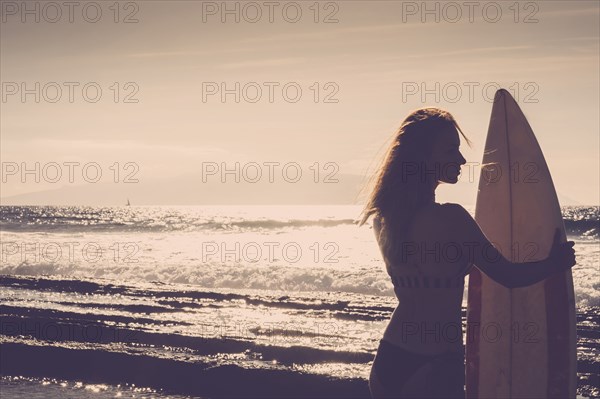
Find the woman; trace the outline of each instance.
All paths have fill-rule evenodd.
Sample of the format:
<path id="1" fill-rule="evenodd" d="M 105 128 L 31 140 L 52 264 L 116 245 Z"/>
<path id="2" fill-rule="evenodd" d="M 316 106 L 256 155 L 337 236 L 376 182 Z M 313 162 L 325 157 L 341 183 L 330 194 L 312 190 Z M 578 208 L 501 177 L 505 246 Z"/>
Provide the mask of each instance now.
<path id="1" fill-rule="evenodd" d="M 423 108 L 413 112 L 405 119 L 393 140 L 376 177 L 375 185 L 364 210 L 359 225 L 364 224 L 370 216 L 374 216 L 373 224 L 379 246 L 399 302 L 381 341 L 371 371 L 369 386 L 373 397 L 436 398 L 464 398 L 464 357 L 461 322 L 461 307 L 465 277 L 474 265 L 497 282 L 507 287 L 521 287 L 536 283 L 557 272 L 575 265 L 574 242 L 559 244 L 557 234 L 549 257 L 543 261 L 527 263 L 527 267 L 509 262 L 493 246 L 467 211 L 458 204 L 435 202 L 435 189 L 440 182 L 452 184 L 457 183 L 461 165 L 467 162 L 459 151 L 460 141 L 458 132 L 469 142 L 454 119 L 448 112 L 435 108 Z M 444 256 L 448 244 L 463 244 L 472 250 L 460 251 L 460 256 Z"/>

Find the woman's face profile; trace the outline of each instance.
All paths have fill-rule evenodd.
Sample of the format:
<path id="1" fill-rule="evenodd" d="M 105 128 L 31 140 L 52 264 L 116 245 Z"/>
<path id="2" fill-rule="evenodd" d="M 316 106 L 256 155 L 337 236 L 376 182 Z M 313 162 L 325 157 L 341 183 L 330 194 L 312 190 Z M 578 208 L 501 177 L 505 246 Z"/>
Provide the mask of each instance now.
<path id="1" fill-rule="evenodd" d="M 457 130 L 453 127 L 441 132 L 432 148 L 431 160 L 433 167 L 435 167 L 438 174 L 438 181 L 451 184 L 455 184 L 458 180 L 460 173 L 461 166 L 465 164 L 466 160 L 462 155 L 459 149 L 460 145 L 460 138 Z"/>

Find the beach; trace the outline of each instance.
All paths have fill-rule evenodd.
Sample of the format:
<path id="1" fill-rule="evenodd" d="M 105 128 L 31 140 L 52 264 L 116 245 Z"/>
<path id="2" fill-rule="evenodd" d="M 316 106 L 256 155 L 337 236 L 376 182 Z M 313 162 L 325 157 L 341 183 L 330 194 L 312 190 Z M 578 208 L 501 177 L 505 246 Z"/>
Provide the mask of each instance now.
<path id="1" fill-rule="evenodd" d="M 370 225 L 358 228 L 354 222 L 358 208 L 354 206 L 300 207 L 32 207 L 2 206 L 1 329 L 2 392 L 9 397 L 106 397 L 369 397 L 367 381 L 375 350 L 397 302 Z M 573 269 L 577 306 L 578 397 L 600 397 L 600 293 L 597 275 L 600 252 L 597 207 L 562 207 L 568 239 L 576 241 L 577 264 Z M 466 291 L 463 302 L 463 333 L 466 327 Z"/>

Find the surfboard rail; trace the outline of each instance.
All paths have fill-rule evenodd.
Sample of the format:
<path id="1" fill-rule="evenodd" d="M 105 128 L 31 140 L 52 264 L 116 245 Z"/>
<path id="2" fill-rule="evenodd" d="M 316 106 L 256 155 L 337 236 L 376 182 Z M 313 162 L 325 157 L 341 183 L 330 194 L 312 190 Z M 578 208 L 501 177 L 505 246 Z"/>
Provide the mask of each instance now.
<path id="1" fill-rule="evenodd" d="M 577 382 L 576 369 L 576 314 L 574 290 L 571 270 L 559 273 L 531 286 L 509 289 L 495 282 L 477 268 L 473 268 L 469 276 L 468 292 L 466 348 L 466 398 L 575 398 Z M 486 142 L 478 191 L 475 218 L 487 237 L 508 260 L 519 263 L 544 259 L 548 256 L 556 227 L 560 230 L 561 242 L 566 242 L 566 235 L 559 202 L 545 158 L 531 127 L 521 109 L 507 90 L 499 89 L 495 96 Z"/>

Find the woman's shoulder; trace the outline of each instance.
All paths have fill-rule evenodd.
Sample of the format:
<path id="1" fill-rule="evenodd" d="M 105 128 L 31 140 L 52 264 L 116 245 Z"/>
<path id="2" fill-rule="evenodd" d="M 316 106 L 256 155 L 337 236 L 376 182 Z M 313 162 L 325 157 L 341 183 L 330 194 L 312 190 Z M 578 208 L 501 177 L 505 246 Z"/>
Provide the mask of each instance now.
<path id="1" fill-rule="evenodd" d="M 443 203 L 437 204 L 438 211 L 442 212 L 446 215 L 451 216 L 463 216 L 461 215 L 469 214 L 467 210 L 461 205 L 457 203 L 453 203 L 449 202 L 447 203 Z"/>
<path id="2" fill-rule="evenodd" d="M 476 222 L 471 214 L 461 205 L 457 203 L 444 203 L 437 207 L 439 212 L 436 216 L 438 222 L 441 222 L 442 229 L 448 232 L 453 237 L 462 236 L 468 232 L 471 231 Z"/>
<path id="3" fill-rule="evenodd" d="M 437 207 L 447 208 L 447 209 L 451 208 L 462 207 L 460 204 L 456 203 L 448 202 L 444 202 L 446 203 L 437 203 L 435 204 L 439 206 Z"/>
<path id="4" fill-rule="evenodd" d="M 460 204 L 448 202 L 449 203 L 437 203 L 431 208 L 422 210 L 415 215 L 416 224 L 422 227 L 421 231 L 428 232 L 425 234 L 431 234 L 432 230 L 439 233 L 448 232 L 452 235 L 452 232 L 456 232 L 459 226 L 464 226 L 467 221 L 467 218 L 472 218 L 471 217 L 467 210 Z"/>

